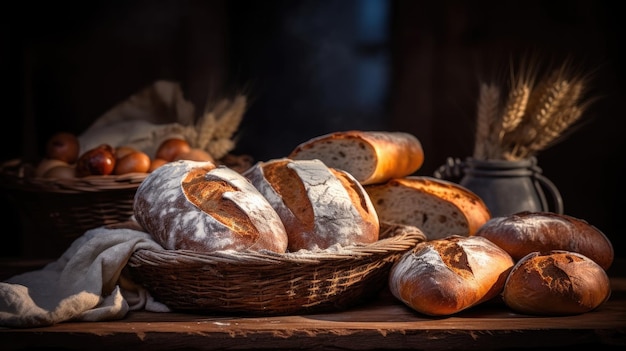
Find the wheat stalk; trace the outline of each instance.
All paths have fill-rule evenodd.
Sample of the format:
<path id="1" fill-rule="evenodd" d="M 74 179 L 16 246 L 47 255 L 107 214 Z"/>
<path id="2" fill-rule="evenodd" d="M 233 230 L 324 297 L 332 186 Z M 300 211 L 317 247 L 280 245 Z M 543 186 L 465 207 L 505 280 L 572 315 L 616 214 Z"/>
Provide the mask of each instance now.
<path id="1" fill-rule="evenodd" d="M 582 115 L 583 111 L 580 107 L 574 106 L 558 114 L 545 128 L 540 138 L 538 138 L 534 143 L 529 146 L 529 153 L 537 152 L 542 150 L 559 138 L 565 130 L 579 119 Z"/>
<path id="2" fill-rule="evenodd" d="M 206 150 L 213 136 L 217 126 L 217 123 L 215 115 L 213 112 L 206 112 L 201 119 L 198 120 L 196 129 L 197 133 L 196 141 L 194 146 L 201 149 Z"/>
<path id="3" fill-rule="evenodd" d="M 494 111 L 489 109 L 491 89 L 498 90 L 495 86 L 482 84 L 478 102 L 476 134 L 474 157 L 483 159 L 492 158 L 498 158 L 508 160 L 516 160 L 532 156 L 559 140 L 567 129 L 581 118 L 588 104 L 579 102 L 583 95 L 586 81 L 584 77 L 574 75 L 567 71 L 568 66 L 564 65 L 545 78 L 538 77 L 532 67 L 522 66 L 519 76 L 511 75 L 512 83 L 503 108 L 495 118 L 490 114 Z"/>
<path id="4" fill-rule="evenodd" d="M 494 85 L 481 83 L 477 111 L 477 117 L 475 137 L 474 157 L 478 159 L 483 159 L 490 158 L 494 151 L 489 148 L 493 143 L 487 140 L 492 134 L 492 130 L 497 123 L 499 117 L 500 101 L 500 89 Z"/>
<path id="5" fill-rule="evenodd" d="M 242 95 L 237 95 L 233 101 L 226 99 L 221 99 L 212 105 L 208 105 L 204 114 L 196 123 L 195 128 L 195 136 L 193 139 L 193 147 L 199 148 L 206 151 L 216 160 L 221 158 L 234 149 L 236 144 L 234 136 L 240 125 L 247 106 L 247 101 L 246 97 Z"/>
<path id="6" fill-rule="evenodd" d="M 220 113 L 217 122 L 216 128 L 214 134 L 214 139 L 231 138 L 237 130 L 243 117 L 246 107 L 246 96 L 239 95 L 229 104 L 227 108 Z"/>
<path id="7" fill-rule="evenodd" d="M 525 113 L 527 104 L 531 89 L 527 83 L 519 83 L 515 88 L 510 91 L 508 98 L 503 111 L 501 125 L 499 133 L 499 139 L 502 140 L 504 134 L 513 131 L 521 122 Z"/>
<path id="8" fill-rule="evenodd" d="M 236 145 L 235 141 L 231 139 L 225 138 L 221 138 L 223 139 L 218 139 L 209 144 L 207 151 L 217 159 L 220 159 L 225 156 L 231 151 L 233 150 Z"/>

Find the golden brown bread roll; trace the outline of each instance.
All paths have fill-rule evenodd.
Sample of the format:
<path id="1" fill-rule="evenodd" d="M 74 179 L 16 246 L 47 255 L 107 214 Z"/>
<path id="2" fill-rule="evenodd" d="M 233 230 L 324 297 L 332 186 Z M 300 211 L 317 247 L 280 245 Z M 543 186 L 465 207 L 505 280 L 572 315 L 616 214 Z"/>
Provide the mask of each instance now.
<path id="1" fill-rule="evenodd" d="M 365 186 L 379 217 L 380 221 L 414 226 L 420 228 L 429 240 L 438 239 L 453 235 L 468 236 L 473 234 L 481 226 L 491 218 L 489 210 L 481 198 L 469 190 L 455 183 L 427 176 L 409 176 L 402 178 L 392 179 L 385 183 Z"/>
<path id="2" fill-rule="evenodd" d="M 413 249 L 404 254 L 392 267 L 389 277 L 389 287 L 392 294 L 401 301 L 418 312 L 434 316 L 450 315 L 464 310 L 496 297 L 502 290 L 507 276 L 514 263 L 510 255 L 487 239 L 480 237 L 451 236 L 447 238 L 428 241 L 420 243 Z"/>
<path id="3" fill-rule="evenodd" d="M 281 253 L 287 250 L 287 234 L 280 218 L 269 203 L 246 178 L 236 171 L 223 166 L 217 167 L 211 162 L 202 162 L 187 160 L 168 162 L 155 170 L 146 177 L 136 191 L 134 205 L 135 220 L 166 249 L 184 249 L 202 252 L 209 252 L 221 250 L 267 250 Z"/>
<path id="4" fill-rule="evenodd" d="M 502 295 L 505 304 L 515 311 L 526 314 L 545 315 L 567 315 L 585 313 L 597 308 L 609 299 L 611 293 L 610 282 L 605 270 L 592 260 L 585 256 L 578 253 L 559 250 L 543 253 L 533 252 L 520 259 L 512 269 L 506 281 Z"/>
<path id="5" fill-rule="evenodd" d="M 353 130 L 331 133 L 314 138 L 297 146 L 288 157 L 294 159 L 319 159 L 330 167 L 346 171 L 356 178 L 361 184 L 370 184 L 381 183 L 393 178 L 403 177 L 412 174 L 422 166 L 424 159 L 424 153 L 420 141 L 412 134 L 401 132 L 373 131 L 365 131 Z"/>
<path id="6" fill-rule="evenodd" d="M 554 250 L 561 250 L 577 252 L 590 258 L 606 270 L 610 267 L 614 259 L 614 251 L 610 240 L 596 227 L 581 219 L 549 212 L 530 212 L 526 211 L 504 217 L 495 217 L 483 225 L 475 234 L 487 238 L 508 252 L 516 261 L 532 252 L 546 252 Z"/>
<path id="7" fill-rule="evenodd" d="M 344 246 L 360 244 L 369 244 L 378 240 L 380 227 L 377 214 L 366 192 L 356 179 L 346 172 L 328 167 L 320 160 L 294 160 L 283 158 L 257 163 L 243 173 L 270 203 L 282 219 L 289 238 L 288 251 L 324 249 L 336 244 Z"/>

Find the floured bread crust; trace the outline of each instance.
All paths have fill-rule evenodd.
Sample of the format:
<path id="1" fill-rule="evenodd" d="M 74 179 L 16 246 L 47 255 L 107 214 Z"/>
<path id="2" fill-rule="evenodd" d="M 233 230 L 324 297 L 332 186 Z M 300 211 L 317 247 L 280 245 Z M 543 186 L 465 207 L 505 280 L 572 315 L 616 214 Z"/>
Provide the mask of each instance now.
<path id="1" fill-rule="evenodd" d="M 336 244 L 343 245 L 368 244 L 378 240 L 379 230 L 379 221 L 374 207 L 362 186 L 351 175 L 346 172 L 329 168 L 319 160 L 294 160 L 283 158 L 258 163 L 243 173 L 251 182 L 270 202 L 283 221 L 289 238 L 288 251 L 324 249 Z"/>
<path id="2" fill-rule="evenodd" d="M 287 247 L 287 236 L 282 222 L 267 200 L 239 173 L 223 166 L 217 167 L 212 162 L 199 162 L 185 160 L 168 163 L 157 169 L 144 180 L 136 192 L 134 206 L 135 218 L 164 248 L 172 250 L 184 249 L 202 252 L 209 252 L 223 250 L 268 250 L 278 252 L 285 252 Z"/>
<path id="3" fill-rule="evenodd" d="M 389 281 L 390 292 L 398 299 L 417 311 L 429 315 L 437 316 L 453 314 L 494 298 L 502 291 L 507 276 L 514 263 L 511 257 L 503 250 L 485 238 L 453 236 L 421 243 L 405 254 L 394 264 L 390 272 Z"/>

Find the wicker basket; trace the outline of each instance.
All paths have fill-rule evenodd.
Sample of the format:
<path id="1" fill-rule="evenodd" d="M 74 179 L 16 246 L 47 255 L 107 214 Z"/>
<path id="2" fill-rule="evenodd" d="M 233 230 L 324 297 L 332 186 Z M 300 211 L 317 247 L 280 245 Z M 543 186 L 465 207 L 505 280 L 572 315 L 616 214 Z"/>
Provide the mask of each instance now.
<path id="1" fill-rule="evenodd" d="M 148 174 L 136 173 L 117 176 L 94 176 L 71 179 L 47 179 L 32 176 L 32 166 L 16 161 L 3 164 L 0 173 L 2 189 L 10 203 L 18 213 L 21 226 L 21 255 L 25 257 L 50 258 L 58 257 L 73 241 L 88 229 L 128 220 L 133 213 L 134 195 L 138 186 Z"/>
<path id="2" fill-rule="evenodd" d="M 131 173 L 123 175 L 92 176 L 68 179 L 50 179 L 34 177 L 34 167 L 19 160 L 6 161 L 0 168 L 0 184 L 9 202 L 18 212 L 22 232 L 21 243 L 21 257 L 56 258 L 66 250 L 72 242 L 87 230 L 101 226 L 126 221 L 133 215 L 134 196 L 138 187 L 148 174 L 144 173 Z M 239 156 L 228 155 L 219 162 L 241 172 L 252 164 L 252 158 L 246 155 Z"/>
<path id="3" fill-rule="evenodd" d="M 287 315 L 340 310 L 359 304 L 376 296 L 387 283 L 388 273 L 394 262 L 405 252 L 426 239 L 423 233 L 416 227 L 382 224 L 381 229 L 381 239 L 369 245 L 346 247 L 339 250 L 325 250 L 320 252 L 276 253 L 242 252 L 223 251 L 212 253 L 200 253 L 184 250 L 138 250 L 131 257 L 126 267 L 133 279 L 145 287 L 155 299 L 175 310 L 199 313 L 216 313 L 255 315 Z"/>

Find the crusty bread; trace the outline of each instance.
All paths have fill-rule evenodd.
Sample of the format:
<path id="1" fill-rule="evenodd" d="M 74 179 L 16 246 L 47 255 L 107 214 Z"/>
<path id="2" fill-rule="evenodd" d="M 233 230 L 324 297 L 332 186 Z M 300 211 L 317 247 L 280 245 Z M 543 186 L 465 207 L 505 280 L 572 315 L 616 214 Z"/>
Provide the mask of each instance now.
<path id="1" fill-rule="evenodd" d="M 347 172 L 330 168 L 318 160 L 294 160 L 283 158 L 257 163 L 243 173 L 251 182 L 268 200 L 282 219 L 289 238 L 288 250 L 293 252 L 303 249 L 325 249 L 336 244 L 343 245 L 368 244 L 378 240 L 379 230 L 378 217 L 370 200 L 362 186 Z"/>
<path id="2" fill-rule="evenodd" d="M 476 230 L 491 218 L 489 210 L 480 197 L 469 190 L 455 183 L 427 176 L 406 176 L 408 177 L 392 179 L 383 184 L 366 185 L 365 187 L 379 216 L 380 221 L 414 226 L 420 228 L 429 240 L 442 238 L 452 235 L 468 236 L 474 234 Z"/>
<path id="3" fill-rule="evenodd" d="M 450 315 L 464 310 L 496 297 L 502 290 L 508 273 L 514 264 L 513 259 L 503 250 L 485 238 L 472 236 L 473 237 L 452 236 L 445 238 L 419 243 L 416 247 L 406 253 L 395 263 L 390 272 L 389 279 L 390 292 L 397 298 L 408 306 L 421 313 L 433 316 Z"/>
<path id="4" fill-rule="evenodd" d="M 504 303 L 515 311 L 526 314 L 545 315 L 568 315 L 585 313 L 597 308 L 609 299 L 611 292 L 610 282 L 605 270 L 588 257 L 577 253 L 559 250 L 543 253 L 533 252 L 520 259 L 512 269 L 505 283 L 502 295 Z"/>
<path id="5" fill-rule="evenodd" d="M 184 249 L 202 252 L 209 252 L 223 250 L 267 250 L 277 252 L 285 252 L 287 247 L 287 237 L 285 229 L 280 218 L 266 199 L 239 173 L 224 166 L 217 167 L 211 162 L 200 162 L 188 160 L 169 162 L 158 168 L 145 178 L 136 191 L 134 205 L 134 216 L 138 223 L 160 244 L 166 249 Z"/>
<path id="6" fill-rule="evenodd" d="M 586 256 L 593 260 L 606 270 L 610 267 L 614 259 L 614 251 L 611 243 L 604 233 L 584 220 L 565 215 L 548 212 L 530 212 L 526 211 L 503 217 L 494 217 L 479 229 L 474 235 L 485 237 L 504 249 L 517 261 L 531 252 L 547 252 L 553 250 L 561 250 L 577 252 Z"/>
<path id="7" fill-rule="evenodd" d="M 422 166 L 424 159 L 424 153 L 420 141 L 412 134 L 401 132 L 373 131 L 365 131 L 353 130 L 331 133 L 314 138 L 297 146 L 288 157 L 294 159 L 319 159 L 330 167 L 346 171 L 356 178 L 361 184 L 370 184 L 381 183 L 393 178 L 403 177 L 412 174 Z"/>

